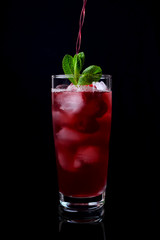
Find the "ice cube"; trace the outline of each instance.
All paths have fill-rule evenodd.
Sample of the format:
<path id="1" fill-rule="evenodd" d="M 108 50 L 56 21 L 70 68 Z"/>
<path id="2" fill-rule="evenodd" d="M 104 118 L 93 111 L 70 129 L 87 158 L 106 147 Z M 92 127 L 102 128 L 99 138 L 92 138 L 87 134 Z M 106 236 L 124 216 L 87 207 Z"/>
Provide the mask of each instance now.
<path id="1" fill-rule="evenodd" d="M 73 163 L 74 157 L 74 155 L 72 150 L 70 150 L 72 149 L 65 146 L 66 145 L 59 144 L 58 147 L 57 158 L 58 156 L 58 162 L 62 168 L 66 171 L 70 171 L 71 172 L 76 170 L 74 166 L 74 161 Z"/>
<path id="2" fill-rule="evenodd" d="M 71 120 L 70 116 L 66 113 L 63 111 L 52 111 L 52 117 L 55 124 L 60 126 L 61 127 L 68 125 L 69 125 L 69 124 Z"/>
<path id="3" fill-rule="evenodd" d="M 105 102 L 104 101 L 103 97 L 101 93 L 96 93 L 96 94 L 92 96 L 88 96 L 88 93 L 83 93 L 84 103 L 85 101 L 85 106 L 82 110 L 82 114 L 85 116 L 96 117 L 101 117 L 107 110 L 107 106 Z"/>
<path id="4" fill-rule="evenodd" d="M 72 83 L 67 87 L 67 91 L 70 91 L 77 92 L 77 87 Z"/>
<path id="5" fill-rule="evenodd" d="M 78 86 L 78 91 L 83 92 L 92 92 L 96 89 L 88 85 L 81 85 L 83 86 Z"/>
<path id="6" fill-rule="evenodd" d="M 63 128 L 58 132 L 56 136 L 57 136 L 57 139 L 63 142 L 69 143 L 71 142 L 75 143 L 79 142 L 80 143 L 82 139 L 82 142 L 84 138 L 83 134 L 76 131 L 72 129 L 65 127 Z"/>
<path id="7" fill-rule="evenodd" d="M 60 105 L 60 109 L 61 109 L 67 112 L 74 113 L 78 113 L 84 105 L 85 104 L 81 93 L 74 92 L 70 93 L 72 92 L 62 92 L 64 93 L 60 92 L 62 93 L 57 94 L 56 100 L 59 104 Z"/>
<path id="8" fill-rule="evenodd" d="M 96 146 L 81 146 L 83 147 L 79 147 L 74 159 L 74 167 L 82 167 L 84 163 L 85 164 L 93 164 L 98 162 L 99 161 L 100 153 L 100 148 Z"/>
<path id="9" fill-rule="evenodd" d="M 100 91 L 106 91 L 107 89 L 107 87 L 103 81 L 99 81 L 101 82 L 93 82 L 93 86 L 96 87 L 97 90 Z"/>
<path id="10" fill-rule="evenodd" d="M 69 164 L 67 164 L 65 156 L 64 151 L 58 151 L 57 157 L 58 155 L 58 161 L 61 167 L 66 170 L 68 171 L 69 167 Z"/>
<path id="11" fill-rule="evenodd" d="M 67 91 L 80 92 L 92 92 L 96 89 L 92 87 L 94 86 L 88 85 L 76 85 L 76 86 L 72 84 L 70 84 L 67 89 Z"/>
<path id="12" fill-rule="evenodd" d="M 57 84 L 56 89 L 67 89 L 68 85 L 66 84 L 60 84 L 62 85 L 58 85 Z"/>

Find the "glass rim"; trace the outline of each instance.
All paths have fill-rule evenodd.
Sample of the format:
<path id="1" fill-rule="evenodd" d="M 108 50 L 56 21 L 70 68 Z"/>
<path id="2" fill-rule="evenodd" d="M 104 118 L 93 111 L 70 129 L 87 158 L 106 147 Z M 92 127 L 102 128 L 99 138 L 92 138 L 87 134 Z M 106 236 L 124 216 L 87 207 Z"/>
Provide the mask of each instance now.
<path id="1" fill-rule="evenodd" d="M 67 79 L 74 76 L 71 74 L 52 74 L 51 77 L 54 78 L 58 78 L 62 79 L 63 77 L 63 79 Z M 104 79 L 108 78 L 112 79 L 112 75 L 108 74 L 102 74 L 101 78 L 99 79 Z"/>

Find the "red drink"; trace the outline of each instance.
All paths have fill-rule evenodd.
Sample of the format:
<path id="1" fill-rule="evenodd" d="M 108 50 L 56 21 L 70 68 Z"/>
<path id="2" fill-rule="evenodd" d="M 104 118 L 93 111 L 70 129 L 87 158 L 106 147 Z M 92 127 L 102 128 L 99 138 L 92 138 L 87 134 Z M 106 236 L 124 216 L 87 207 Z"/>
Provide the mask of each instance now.
<path id="1" fill-rule="evenodd" d="M 109 144 L 111 125 L 112 95 L 112 91 L 100 91 L 93 87 L 88 87 L 89 90 L 81 91 L 71 91 L 68 89 L 54 89 L 52 92 L 52 111 L 54 135 L 58 175 L 59 190 L 63 195 L 73 197 L 94 197 L 102 194 L 105 190 L 107 179 L 109 148 Z"/>

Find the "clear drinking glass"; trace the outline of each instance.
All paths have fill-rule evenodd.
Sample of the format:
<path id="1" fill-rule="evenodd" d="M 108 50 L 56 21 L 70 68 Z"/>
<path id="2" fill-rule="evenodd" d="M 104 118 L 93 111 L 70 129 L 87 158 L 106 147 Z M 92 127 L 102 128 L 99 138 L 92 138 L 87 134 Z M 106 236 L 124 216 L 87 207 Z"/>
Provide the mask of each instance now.
<path id="1" fill-rule="evenodd" d="M 71 83 L 66 75 L 52 75 L 52 87 L 51 91 L 52 97 L 52 115 L 54 140 L 56 155 L 56 160 L 58 175 L 59 194 L 60 206 L 63 211 L 70 212 L 84 212 L 89 214 L 103 207 L 105 200 L 105 193 L 107 182 L 108 163 L 109 155 L 109 145 L 111 126 L 112 105 L 111 76 L 109 75 L 103 75 L 98 83 L 94 83 L 86 86 L 76 86 Z"/>

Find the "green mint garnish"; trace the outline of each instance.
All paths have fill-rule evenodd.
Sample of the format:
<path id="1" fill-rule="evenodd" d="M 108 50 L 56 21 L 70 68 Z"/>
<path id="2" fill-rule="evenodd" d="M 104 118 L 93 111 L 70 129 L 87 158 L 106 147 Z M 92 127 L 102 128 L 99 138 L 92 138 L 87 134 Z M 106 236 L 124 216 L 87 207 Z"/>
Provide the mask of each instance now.
<path id="1" fill-rule="evenodd" d="M 79 79 L 78 84 L 81 85 L 88 85 L 92 83 L 92 82 L 96 82 L 99 81 L 100 77 L 101 79 L 102 73 L 102 69 L 99 67 L 95 65 L 92 65 L 90 66 L 83 71 L 82 74 Z"/>
<path id="2" fill-rule="evenodd" d="M 65 74 L 73 76 L 74 74 L 73 58 L 73 57 L 67 54 L 68 55 L 65 55 L 62 61 L 62 67 Z M 74 82 L 74 78 L 72 77 L 68 79 L 74 84 L 76 84 L 76 82 Z"/>
<path id="3" fill-rule="evenodd" d="M 88 67 L 81 73 L 84 64 L 85 58 L 84 51 L 74 55 L 74 57 L 73 57 L 70 55 L 65 55 L 62 61 L 62 66 L 63 70 L 66 75 L 69 75 L 69 80 L 75 85 L 88 85 L 92 83 L 93 82 L 99 81 L 102 75 L 102 70 L 99 66 L 93 65 L 92 65 Z"/>

